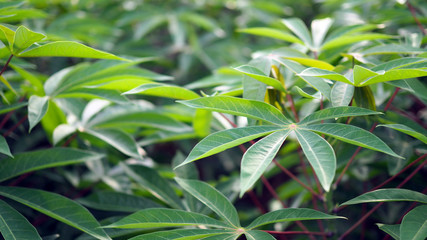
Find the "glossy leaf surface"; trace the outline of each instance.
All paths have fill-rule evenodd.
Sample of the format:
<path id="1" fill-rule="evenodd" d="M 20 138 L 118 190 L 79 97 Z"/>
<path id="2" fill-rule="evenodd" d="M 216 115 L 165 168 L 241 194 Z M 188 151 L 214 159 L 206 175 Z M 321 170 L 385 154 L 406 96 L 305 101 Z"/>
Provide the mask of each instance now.
<path id="1" fill-rule="evenodd" d="M 402 222 L 400 226 L 400 239 L 411 240 L 423 240 L 427 238 L 427 205 L 422 205 L 415 208 L 406 214 L 403 218 Z"/>
<path id="2" fill-rule="evenodd" d="M 317 111 L 307 116 L 302 120 L 298 123 L 299 125 L 315 123 L 316 122 L 323 120 L 338 118 L 343 117 L 361 116 L 370 115 L 375 115 L 380 114 L 382 113 L 363 108 L 348 106 L 343 106 L 339 107 L 333 107 Z"/>
<path id="3" fill-rule="evenodd" d="M 381 189 L 363 194 L 357 197 L 343 203 L 340 205 L 350 205 L 363 203 L 374 202 L 379 202 L 402 201 L 414 201 L 422 203 L 427 203 L 427 195 L 415 191 L 404 189 Z"/>
<path id="4" fill-rule="evenodd" d="M 382 125 L 378 125 L 378 127 L 384 127 L 391 128 L 398 131 L 402 132 L 411 136 L 427 144 L 427 138 L 426 134 L 421 133 L 405 125 L 401 124 L 390 124 L 384 125 L 386 124 L 380 124 Z"/>

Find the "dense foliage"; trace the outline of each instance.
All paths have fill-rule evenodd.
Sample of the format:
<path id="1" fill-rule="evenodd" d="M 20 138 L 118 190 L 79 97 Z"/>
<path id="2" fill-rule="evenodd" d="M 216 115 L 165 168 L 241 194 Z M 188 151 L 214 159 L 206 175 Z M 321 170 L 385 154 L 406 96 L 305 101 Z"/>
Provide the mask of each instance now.
<path id="1" fill-rule="evenodd" d="M 427 74 L 427 3 L 423 1 L 347 1 L 183 0 L 175 1 L 34 0 L 20 1 L 0 0 L 0 180 L 0 232 L 4 239 L 205 239 L 209 240 L 238 239 L 425 239 L 427 235 L 427 190 L 426 186 L 427 140 L 427 90 L 425 81 Z"/>

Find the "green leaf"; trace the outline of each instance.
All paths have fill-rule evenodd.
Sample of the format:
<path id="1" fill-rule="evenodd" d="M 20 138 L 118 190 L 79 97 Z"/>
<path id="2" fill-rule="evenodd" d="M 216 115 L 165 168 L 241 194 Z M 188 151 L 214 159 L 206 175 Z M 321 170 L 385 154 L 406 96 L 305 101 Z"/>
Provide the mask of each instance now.
<path id="1" fill-rule="evenodd" d="M 74 89 L 69 91 L 63 92 L 57 95 L 56 97 L 59 98 L 85 98 L 89 99 L 98 98 L 105 99 L 115 103 L 121 104 L 125 104 L 130 102 L 129 101 L 126 97 L 122 96 L 120 92 L 117 90 L 108 89 L 92 88 L 87 88 L 83 87 L 83 88 Z"/>
<path id="2" fill-rule="evenodd" d="M 118 192 L 108 191 L 98 191 L 86 197 L 78 199 L 77 201 L 82 204 L 88 207 L 99 210 L 109 211 L 130 212 L 134 212 L 138 211 L 142 209 L 151 208 L 161 208 L 162 206 L 146 198 L 141 197 L 134 195 L 127 194 Z"/>
<path id="3" fill-rule="evenodd" d="M 297 74 L 301 77 L 317 77 L 330 79 L 336 81 L 338 81 L 352 85 L 354 85 L 355 84 L 344 76 L 338 73 L 331 71 L 318 68 L 307 68 L 299 74 Z"/>
<path id="4" fill-rule="evenodd" d="M 384 74 L 373 77 L 366 80 L 361 83 L 360 86 L 365 86 L 377 83 L 384 82 L 392 81 L 396 80 L 412 78 L 421 77 L 427 76 L 427 72 L 426 70 L 416 69 L 393 69 L 384 73 Z"/>
<path id="5" fill-rule="evenodd" d="M 12 159 L 13 157 L 13 156 L 10 151 L 9 147 L 6 140 L 5 139 L 1 134 L 0 136 L 0 153 L 4 154 L 11 157 Z"/>
<path id="6" fill-rule="evenodd" d="M 141 94 L 153 96 L 172 98 L 172 99 L 189 100 L 199 98 L 200 96 L 196 93 L 192 91 L 182 87 L 170 85 L 155 83 L 148 83 L 137 87 L 122 94 L 125 94 L 123 95 L 132 94 Z"/>
<path id="7" fill-rule="evenodd" d="M 87 151 L 80 150 L 76 149 L 66 148 L 50 148 L 50 149 L 28 152 L 16 154 L 14 159 L 10 158 L 2 160 L 0 166 L 0 182 L 22 174 L 28 172 L 52 167 L 63 166 L 73 164 L 100 159 L 103 155 Z"/>
<path id="8" fill-rule="evenodd" d="M 276 79 L 267 76 L 260 70 L 258 68 L 247 65 L 242 65 L 234 69 L 244 74 L 270 86 L 274 87 L 274 88 L 283 92 L 287 92 L 281 82 Z"/>
<path id="9" fill-rule="evenodd" d="M 28 220 L 17 211 L 5 202 L 0 199 L 0 231 L 5 240 L 12 240 L 27 239 L 42 240 L 36 229 L 28 222 Z"/>
<path id="10" fill-rule="evenodd" d="M 316 49 L 319 49 L 322 44 L 325 37 L 327 33 L 333 22 L 334 21 L 330 18 L 325 18 L 323 19 L 317 19 L 312 21 L 311 25 L 311 29 L 313 41 L 313 44 Z"/>
<path id="11" fill-rule="evenodd" d="M 311 67 L 315 67 L 317 68 L 331 71 L 332 70 L 335 68 L 334 66 L 324 61 L 319 60 L 310 58 L 308 57 L 286 57 L 286 56 L 283 58 L 287 59 L 292 60 L 301 64 L 305 66 Z"/>
<path id="12" fill-rule="evenodd" d="M 29 131 L 31 131 L 40 121 L 45 115 L 48 109 L 49 104 L 48 103 L 49 97 L 47 96 L 41 97 L 34 95 L 30 97 L 28 104 L 28 115 L 29 125 L 30 123 Z"/>
<path id="13" fill-rule="evenodd" d="M 135 141 L 132 136 L 125 132 L 117 129 L 84 129 L 83 133 L 84 132 L 96 137 L 102 140 L 115 148 L 121 152 L 127 155 L 137 159 L 142 159 L 138 151 L 138 147 Z"/>
<path id="14" fill-rule="evenodd" d="M 401 124 L 382 124 L 377 126 L 378 127 L 384 127 L 391 128 L 409 135 L 427 144 L 427 138 L 426 134 L 421 133 L 405 125 Z"/>
<path id="15" fill-rule="evenodd" d="M 414 201 L 422 203 L 427 203 L 427 195 L 415 191 L 404 189 L 381 189 L 373 191 L 361 195 L 357 197 L 343 203 L 339 206 L 346 205 L 350 205 L 363 203 L 374 202 L 379 202 L 402 201 Z"/>
<path id="16" fill-rule="evenodd" d="M 79 204 L 69 199 L 57 194 L 39 190 L 17 187 L 6 187 L 0 186 L 0 195 L 12 199 L 30 207 L 40 212 L 60 221 L 89 234 L 99 239 L 106 240 L 111 240 L 111 238 L 101 229 L 99 224 L 90 212 Z"/>
<path id="17" fill-rule="evenodd" d="M 183 163 L 176 167 L 178 167 L 202 158 L 207 157 L 225 150 L 239 145 L 243 143 L 268 134 L 281 129 L 280 127 L 274 126 L 251 126 L 247 127 L 229 129 L 225 130 L 214 133 L 201 140 L 192 150 L 188 156 Z"/>
<path id="18" fill-rule="evenodd" d="M 292 61 L 285 59 L 277 59 L 276 57 L 275 61 L 289 69 L 293 72 L 308 84 L 314 88 L 322 93 L 325 98 L 329 98 L 331 93 L 331 89 L 328 83 L 327 83 L 322 79 L 320 79 L 316 77 L 300 75 L 306 68 L 303 66 L 293 61 Z"/>
<path id="19" fill-rule="evenodd" d="M 249 28 L 236 30 L 239 32 L 247 33 L 249 34 L 262 36 L 283 40 L 289 42 L 303 44 L 303 42 L 302 41 L 291 34 L 285 32 L 277 29 L 261 27 L 257 27 L 253 28 Z"/>
<path id="20" fill-rule="evenodd" d="M 191 194 L 204 204 L 211 209 L 223 219 L 224 219 L 229 227 L 236 228 L 240 227 L 239 217 L 236 210 L 230 201 L 220 192 L 208 184 L 204 182 L 196 180 L 192 180 L 177 178 L 175 178 L 178 184 L 185 190 Z"/>
<path id="21" fill-rule="evenodd" d="M 213 116 L 211 111 L 207 110 L 200 109 L 196 109 L 196 110 L 193 121 L 193 127 L 195 134 L 199 137 L 206 137 L 210 132 L 211 128 L 211 124 Z"/>
<path id="22" fill-rule="evenodd" d="M 336 159 L 334 151 L 330 144 L 324 139 L 320 136 L 312 132 L 306 130 L 300 129 L 295 130 L 298 141 L 300 144 L 304 153 L 314 170 L 318 178 L 320 183 L 324 189 L 328 192 L 334 178 L 336 169 Z"/>
<path id="23" fill-rule="evenodd" d="M 71 57 L 86 58 L 105 59 L 127 60 L 123 58 L 115 56 L 115 55 L 98 50 L 89 47 L 82 44 L 76 42 L 66 41 L 58 41 L 39 46 L 22 52 L 17 55 L 19 57 Z"/>
<path id="24" fill-rule="evenodd" d="M 18 109 L 22 107 L 27 106 L 28 103 L 24 102 L 18 102 L 20 103 L 16 103 L 9 105 L 0 106 L 0 114 L 8 113 L 8 112 Z"/>
<path id="25" fill-rule="evenodd" d="M 387 44 L 385 45 L 380 45 L 372 47 L 361 52 L 361 54 L 365 55 L 370 55 L 389 54 L 419 54 L 425 52 L 425 50 L 418 48 L 402 44 Z"/>
<path id="26" fill-rule="evenodd" d="M 185 209 L 180 199 L 177 195 L 174 190 L 166 180 L 162 177 L 153 169 L 144 166 L 136 165 L 129 165 L 121 164 L 127 175 L 128 175 L 134 180 L 142 187 L 146 189 L 156 197 L 172 207 L 180 209 Z"/>
<path id="27" fill-rule="evenodd" d="M 351 100 L 353 97 L 355 87 L 353 85 L 342 82 L 337 81 L 332 88 L 330 97 L 331 101 L 333 107 L 346 106 L 350 105 Z"/>
<path id="28" fill-rule="evenodd" d="M 0 41 L 2 41 L 5 46 L 8 47 L 12 54 L 12 49 L 11 49 L 14 43 L 14 41 L 15 31 L 8 27 L 9 25 L 7 26 L 0 24 Z"/>
<path id="29" fill-rule="evenodd" d="M 420 64 L 426 64 L 427 60 L 426 58 L 417 57 L 413 57 L 411 58 L 401 58 L 389 61 L 382 64 L 380 64 L 372 68 L 371 70 L 376 72 L 383 71 L 389 71 L 389 70 L 407 67 L 409 68 L 412 66 Z"/>
<path id="30" fill-rule="evenodd" d="M 14 39 L 14 43 L 12 49 L 12 53 L 15 55 L 19 55 L 19 53 L 26 49 L 36 42 L 37 42 L 45 38 L 46 36 L 40 33 L 34 32 L 30 30 L 24 26 L 19 26 L 15 33 Z"/>
<path id="31" fill-rule="evenodd" d="M 204 240 L 236 240 L 240 237 L 242 233 L 231 233 L 227 234 L 224 234 L 212 236 L 202 239 Z"/>
<path id="32" fill-rule="evenodd" d="M 142 210 L 123 218 L 117 222 L 103 227 L 108 228 L 142 228 L 165 227 L 190 226 L 195 225 L 200 225 L 208 227 L 226 228 L 230 227 L 223 222 L 212 218 L 202 214 L 190 212 L 185 211 L 176 209 L 156 208 Z"/>
<path id="33" fill-rule="evenodd" d="M 197 99 L 186 101 L 177 101 L 190 107 L 210 110 L 220 112 L 243 116 L 272 123 L 278 125 L 285 125 L 291 123 L 278 109 L 266 103 L 258 101 L 244 99 L 232 97 L 224 96 L 217 96 L 215 97 L 205 97 Z"/>
<path id="34" fill-rule="evenodd" d="M 331 136 L 345 142 L 366 148 L 385 153 L 395 157 L 402 158 L 394 152 L 379 138 L 375 135 L 361 128 L 354 126 L 346 124 L 334 123 L 322 123 L 324 124 L 310 125 L 303 127 L 306 129 Z"/>
<path id="35" fill-rule="evenodd" d="M 356 87 L 354 93 L 353 100 L 353 104 L 359 107 L 369 109 L 376 111 L 376 106 L 375 97 L 370 87 L 371 86 L 365 86 L 361 87 Z"/>
<path id="36" fill-rule="evenodd" d="M 356 65 L 353 70 L 353 80 L 354 86 L 358 86 L 364 81 L 368 80 L 368 79 L 379 75 L 379 73 L 375 72 L 374 72 L 371 70 L 358 65 Z"/>
<path id="37" fill-rule="evenodd" d="M 250 231 L 246 231 L 245 234 L 247 240 L 274 240 L 277 239 L 273 237 L 273 236 L 266 232 L 257 230 L 248 230 Z"/>
<path id="38" fill-rule="evenodd" d="M 323 50 L 327 50 L 358 42 L 363 41 L 370 40 L 387 39 L 392 38 L 392 36 L 383 34 L 367 33 L 366 34 L 350 35 L 352 36 L 345 35 L 332 39 L 324 43 L 322 47 L 320 48 Z"/>
<path id="39" fill-rule="evenodd" d="M 311 49 L 314 49 L 313 41 L 312 40 L 311 35 L 307 27 L 301 19 L 297 18 L 291 18 L 287 19 L 282 19 L 282 23 L 286 25 L 287 29 L 288 28 L 303 41 L 306 46 Z"/>
<path id="40" fill-rule="evenodd" d="M 301 208 L 285 208 L 287 209 L 282 209 L 274 211 L 264 214 L 253 221 L 245 229 L 253 229 L 265 225 L 269 224 L 274 223 L 289 221 L 314 220 L 321 219 L 346 219 L 343 217 L 326 214 L 322 212 L 311 209 Z"/>
<path id="41" fill-rule="evenodd" d="M 377 225 L 379 228 L 380 229 L 388 234 L 396 240 L 400 240 L 400 224 L 389 225 L 385 224 L 381 224 L 377 223 Z"/>
<path id="42" fill-rule="evenodd" d="M 240 197 L 242 197 L 247 190 L 251 188 L 260 177 L 269 165 L 277 153 L 291 131 L 288 129 L 281 131 L 277 131 L 258 141 L 247 150 L 244 155 L 242 159 L 241 165 L 240 184 Z"/>
<path id="43" fill-rule="evenodd" d="M 407 240 L 425 240 L 427 237 L 427 205 L 422 205 L 415 208 L 405 215 L 400 226 L 400 238 Z"/>
<path id="44" fill-rule="evenodd" d="M 9 90 L 16 94 L 16 92 L 12 86 L 10 84 L 4 77 L 5 76 L 0 75 L 0 82 L 4 84 Z"/>
<path id="45" fill-rule="evenodd" d="M 301 121 L 297 125 L 309 124 L 323 120 L 338 118 L 342 117 L 359 116 L 369 115 L 382 114 L 382 113 L 363 108 L 348 106 L 344 106 L 340 107 L 333 107 L 317 111 L 307 116 Z"/>
<path id="46" fill-rule="evenodd" d="M 205 239 L 206 237 L 218 235 L 223 234 L 227 231 L 225 230 L 211 229 L 175 229 L 177 230 L 160 231 L 141 235 L 128 239 L 131 240 L 185 240 L 192 240 Z"/>

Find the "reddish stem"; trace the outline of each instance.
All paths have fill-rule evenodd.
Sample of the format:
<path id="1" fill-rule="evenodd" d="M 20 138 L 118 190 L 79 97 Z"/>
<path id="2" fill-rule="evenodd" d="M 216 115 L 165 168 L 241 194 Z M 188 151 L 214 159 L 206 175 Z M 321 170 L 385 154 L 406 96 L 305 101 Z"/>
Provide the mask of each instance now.
<path id="1" fill-rule="evenodd" d="M 10 62 L 14 55 L 12 54 L 11 54 L 7 61 L 0 72 L 0 76 L 5 72 Z"/>
<path id="2" fill-rule="evenodd" d="M 413 18 L 421 31 L 424 34 L 422 35 L 427 35 L 427 31 L 424 28 L 419 20 L 416 16 L 416 12 L 415 9 L 412 4 L 409 3 L 409 0 L 407 0 L 406 3 L 407 6 L 411 13 Z"/>
<path id="3" fill-rule="evenodd" d="M 25 116 L 21 118 L 18 122 L 19 123 L 17 123 L 13 126 L 5 133 L 2 135 L 5 137 L 9 136 L 11 133 L 23 123 L 25 122 L 25 121 L 28 117 L 28 115 L 25 115 Z"/>
<path id="4" fill-rule="evenodd" d="M 287 99 L 290 103 L 290 106 L 293 113 L 295 117 L 295 119 L 298 123 L 300 120 L 296 110 L 294 101 L 291 95 L 290 94 L 286 94 Z"/>
<path id="5" fill-rule="evenodd" d="M 261 203 L 258 199 L 253 191 L 254 190 L 249 190 L 251 191 L 248 191 L 249 196 L 254 203 L 262 214 L 268 213 L 267 212 Z"/>
<path id="6" fill-rule="evenodd" d="M 401 88 L 397 87 L 396 88 L 392 96 L 391 96 L 384 109 L 384 113 L 385 112 L 388 110 L 391 105 L 391 104 L 396 96 L 400 89 Z"/>

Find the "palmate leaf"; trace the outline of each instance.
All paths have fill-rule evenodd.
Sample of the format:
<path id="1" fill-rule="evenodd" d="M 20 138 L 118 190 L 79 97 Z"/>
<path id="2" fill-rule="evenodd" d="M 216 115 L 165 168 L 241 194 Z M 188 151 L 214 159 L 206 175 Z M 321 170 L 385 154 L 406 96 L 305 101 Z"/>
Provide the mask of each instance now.
<path id="1" fill-rule="evenodd" d="M 0 195 L 15 200 L 51 217 L 89 234 L 98 239 L 107 240 L 111 240 L 111 238 L 106 234 L 92 214 L 85 208 L 76 202 L 57 194 L 39 190 L 17 187 L 0 187 Z"/>
<path id="2" fill-rule="evenodd" d="M 155 232 L 141 235 L 128 239 L 131 240 L 195 240 L 211 236 L 219 235 L 221 234 L 225 234 L 223 233 L 228 231 L 226 230 L 210 229 L 175 229 L 177 230 L 161 231 Z"/>
<path id="3" fill-rule="evenodd" d="M 6 240 L 31 239 L 38 240 L 42 240 L 36 229 L 28 222 L 28 220 L 17 211 L 5 202 L 0 199 L 0 232 L 3 237 Z"/>
<path id="4" fill-rule="evenodd" d="M 257 218 L 250 223 L 245 229 L 253 229 L 264 225 L 281 222 L 290 221 L 314 220 L 319 219 L 345 219 L 344 217 L 331 215 L 318 211 L 312 209 L 300 208 L 285 208 L 287 209 L 282 209 L 270 212 L 263 215 Z"/>
<path id="5" fill-rule="evenodd" d="M 378 127 L 384 127 L 391 128 L 398 131 L 402 132 L 411 136 L 427 144 L 427 137 L 425 133 L 423 132 L 420 133 L 420 132 L 409 127 L 405 125 L 401 124 L 380 124 L 382 125 L 378 125 Z"/>
<path id="6" fill-rule="evenodd" d="M 91 48 L 80 43 L 68 41 L 55 41 L 57 42 L 48 43 L 22 52 L 16 55 L 19 57 L 72 57 L 87 58 L 106 59 L 110 59 L 123 60 L 127 61 L 129 60 L 119 57 L 115 56 L 115 55 L 98 50 Z"/>
<path id="7" fill-rule="evenodd" d="M 427 204 L 427 195 L 415 191 L 404 189 L 380 189 L 374 191 L 363 194 L 357 197 L 343 203 L 339 206 L 373 202 L 380 202 L 401 201 L 414 201 Z"/>
<path id="8" fill-rule="evenodd" d="M 282 22 L 288 28 L 303 41 L 306 46 L 311 49 L 314 49 L 313 41 L 310 33 L 308 29 L 302 20 L 297 18 L 290 18 L 288 19 L 283 19 Z"/>
<path id="9" fill-rule="evenodd" d="M 30 30 L 24 26 L 19 26 L 15 33 L 13 46 L 12 48 L 12 52 L 15 56 L 21 52 L 29 47 L 34 43 L 39 41 L 45 38 L 46 36 L 40 33 L 34 32 Z"/>
<path id="10" fill-rule="evenodd" d="M 262 71 L 257 68 L 247 65 L 242 65 L 242 66 L 235 68 L 234 69 L 244 74 L 261 82 L 267 85 L 271 86 L 280 91 L 284 92 L 286 91 L 284 87 L 281 82 L 276 79 L 270 77 L 265 75 Z"/>
<path id="11" fill-rule="evenodd" d="M 192 150 L 188 156 L 183 163 L 178 166 L 179 167 L 188 163 L 223 151 L 259 137 L 261 137 L 273 132 L 281 129 L 281 127 L 275 126 L 251 126 L 247 127 L 229 129 L 213 133 L 200 141 Z"/>
<path id="12" fill-rule="evenodd" d="M 208 184 L 204 182 L 196 180 L 191 180 L 178 178 L 174 178 L 180 186 L 204 204 L 211 209 L 223 219 L 224 219 L 228 226 L 232 228 L 236 228 L 240 227 L 240 223 L 237 211 L 229 200 L 220 192 Z"/>
<path id="13" fill-rule="evenodd" d="M 186 101 L 177 101 L 191 107 L 205 109 L 220 112 L 243 116 L 272 123 L 278 125 L 284 125 L 292 123 L 277 109 L 269 104 L 263 102 L 233 97 L 223 96 L 218 96 L 214 97 L 207 97 Z"/>
<path id="14" fill-rule="evenodd" d="M 28 152 L 16 154 L 14 159 L 10 158 L 2 160 L 0 166 L 0 182 L 22 174 L 28 172 L 47 168 L 54 167 L 62 166 L 100 159 L 104 156 L 97 153 L 75 149 L 69 148 L 50 148 L 50 149 Z"/>
<path id="15" fill-rule="evenodd" d="M 302 149 L 310 164 L 313 168 L 318 178 L 320 183 L 324 189 L 328 192 L 334 178 L 336 169 L 336 159 L 334 151 L 330 144 L 324 139 L 320 136 L 312 132 L 298 128 L 295 132 Z"/>
<path id="16" fill-rule="evenodd" d="M 242 197 L 247 190 L 256 182 L 266 169 L 269 165 L 279 150 L 284 141 L 285 141 L 291 130 L 287 129 L 282 131 L 277 131 L 260 140 L 250 147 L 245 153 L 242 160 L 241 164 L 240 187 L 240 197 Z"/>
<path id="17" fill-rule="evenodd" d="M 184 211 L 183 210 L 162 208 L 152 208 L 148 209 L 144 209 L 125 217 L 118 221 L 109 225 L 103 227 L 106 228 L 142 228 L 165 227 L 189 226 L 196 225 L 200 225 L 208 227 L 225 228 L 229 228 L 229 226 L 223 222 L 212 218 L 202 214 Z"/>
<path id="18" fill-rule="evenodd" d="M 405 215 L 400 226 L 400 239 L 411 240 L 425 240 L 427 237 L 427 205 L 422 205 L 415 208 Z"/>
<path id="19" fill-rule="evenodd" d="M 121 164 L 121 167 L 125 170 L 126 174 L 138 183 L 142 187 L 147 190 L 151 193 L 156 197 L 167 204 L 175 208 L 182 209 L 186 209 L 177 195 L 174 190 L 166 180 L 158 174 L 158 172 L 153 169 L 144 166 L 138 165 L 129 165 Z"/>
<path id="20" fill-rule="evenodd" d="M 363 108 L 348 106 L 343 106 L 339 107 L 333 107 L 317 111 L 307 116 L 297 124 L 300 125 L 304 125 L 313 123 L 318 122 L 322 120 L 332 119 L 336 118 L 345 117 L 359 116 L 372 115 L 382 114 L 382 113 Z"/>
<path id="21" fill-rule="evenodd" d="M 400 158 L 400 156 L 395 153 L 379 138 L 375 135 L 361 128 L 354 126 L 345 124 L 333 123 L 322 123 L 324 124 L 308 125 L 303 128 L 319 133 L 328 135 L 336 138 L 342 141 L 359 146 L 381 152 L 391 155 L 391 156 Z"/>
<path id="22" fill-rule="evenodd" d="M 273 236 L 266 232 L 257 230 L 248 230 L 250 231 L 246 231 L 245 234 L 247 240 L 275 240 L 275 238 Z"/>
<path id="23" fill-rule="evenodd" d="M 5 139 L 1 134 L 0 136 L 0 153 L 4 154 L 12 158 L 13 158 L 13 156 L 10 151 L 9 147 Z"/>

